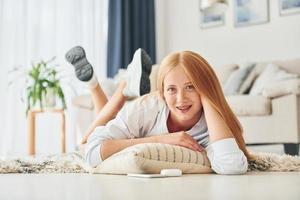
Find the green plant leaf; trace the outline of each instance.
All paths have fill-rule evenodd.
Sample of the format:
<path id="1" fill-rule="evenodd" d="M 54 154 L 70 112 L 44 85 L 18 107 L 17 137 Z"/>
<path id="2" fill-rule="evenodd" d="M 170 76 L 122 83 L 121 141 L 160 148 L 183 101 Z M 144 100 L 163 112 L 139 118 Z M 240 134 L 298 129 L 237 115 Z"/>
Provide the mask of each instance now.
<path id="1" fill-rule="evenodd" d="M 27 72 L 27 76 L 26 83 L 29 86 L 26 88 L 27 98 L 27 102 L 26 115 L 29 111 L 29 110 L 35 107 L 38 102 L 39 104 L 40 109 L 43 109 L 43 98 L 46 98 L 48 88 L 53 88 L 54 94 L 56 98 L 57 96 L 60 100 L 64 109 L 66 108 L 65 96 L 64 95 L 59 78 L 56 77 L 57 73 L 55 66 L 49 64 L 56 58 L 54 56 L 51 60 L 47 61 L 46 62 L 42 60 L 36 64 L 32 64 L 32 65 L 31 69 Z"/>

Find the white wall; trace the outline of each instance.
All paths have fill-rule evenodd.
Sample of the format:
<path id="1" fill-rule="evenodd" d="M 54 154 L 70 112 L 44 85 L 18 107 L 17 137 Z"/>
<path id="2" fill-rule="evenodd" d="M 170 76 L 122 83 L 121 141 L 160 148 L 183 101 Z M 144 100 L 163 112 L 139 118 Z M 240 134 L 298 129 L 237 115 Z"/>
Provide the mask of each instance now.
<path id="1" fill-rule="evenodd" d="M 160 62 L 164 56 L 173 51 L 190 50 L 196 51 L 203 56 L 214 66 L 231 63 L 240 63 L 248 61 L 255 61 L 279 59 L 300 58 L 300 13 L 287 16 L 279 16 L 278 0 L 270 0 L 269 6 L 270 12 L 269 19 L 269 23 L 236 28 L 233 23 L 233 1 L 229 0 L 229 8 L 226 12 L 225 19 L 225 25 L 207 29 L 201 29 L 200 25 L 199 0 L 156 0 L 157 50 L 157 62 Z"/>

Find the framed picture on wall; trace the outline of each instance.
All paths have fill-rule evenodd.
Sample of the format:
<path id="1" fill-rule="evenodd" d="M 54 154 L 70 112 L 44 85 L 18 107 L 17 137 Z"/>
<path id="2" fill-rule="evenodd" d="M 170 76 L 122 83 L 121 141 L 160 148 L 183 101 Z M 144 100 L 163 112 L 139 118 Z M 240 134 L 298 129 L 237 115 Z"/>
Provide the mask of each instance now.
<path id="1" fill-rule="evenodd" d="M 289 15 L 293 14 L 300 13 L 300 0 L 279 0 L 279 11 L 280 15 Z"/>
<path id="2" fill-rule="evenodd" d="M 234 24 L 235 27 L 239 27 L 244 26 L 266 23 L 269 21 L 269 0 L 233 0 Z"/>
<path id="3" fill-rule="evenodd" d="M 224 25 L 225 23 L 224 14 L 220 15 L 208 14 L 201 12 L 200 13 L 200 27 L 205 29 L 206 28 L 210 28 Z"/>

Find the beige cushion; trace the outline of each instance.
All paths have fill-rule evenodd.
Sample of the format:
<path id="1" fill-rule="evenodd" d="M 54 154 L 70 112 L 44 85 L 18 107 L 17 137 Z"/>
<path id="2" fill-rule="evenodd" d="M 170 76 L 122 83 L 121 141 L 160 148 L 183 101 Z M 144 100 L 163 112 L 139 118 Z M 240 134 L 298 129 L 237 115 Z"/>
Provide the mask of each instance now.
<path id="1" fill-rule="evenodd" d="M 223 85 L 224 85 L 228 79 L 231 73 L 236 70 L 238 69 L 238 65 L 236 64 L 227 64 L 229 65 L 225 65 L 220 67 L 214 68 L 214 72 L 215 71 L 218 78 L 222 86 Z"/>
<path id="2" fill-rule="evenodd" d="M 254 64 L 249 64 L 249 65 L 242 67 L 232 72 L 225 84 L 223 90 L 225 95 L 230 95 L 239 94 L 239 92 L 240 88 L 247 78 L 249 74 L 250 74 L 254 67 Z"/>
<path id="3" fill-rule="evenodd" d="M 266 97 L 272 98 L 279 97 L 284 95 L 293 94 L 299 94 L 300 92 L 300 80 L 299 78 L 295 78 L 295 79 L 286 80 L 277 82 L 271 85 L 264 87 L 263 92 L 262 90 L 262 95 Z"/>
<path id="4" fill-rule="evenodd" d="M 208 158 L 205 152 L 199 152 L 193 151 L 187 148 L 178 146 L 158 143 L 143 143 L 145 144 L 140 144 L 129 147 L 111 156 L 105 160 L 99 165 L 90 172 L 95 173 L 121 174 L 134 173 L 160 173 L 161 169 L 169 169 L 174 168 L 181 169 L 183 173 L 208 173 L 212 172 Z"/>
<path id="5" fill-rule="evenodd" d="M 238 94 L 244 94 L 248 93 L 251 87 L 257 76 L 256 66 L 254 66 L 251 71 L 248 75 L 247 77 L 241 85 L 239 90 Z"/>
<path id="6" fill-rule="evenodd" d="M 254 81 L 264 70 L 269 63 L 272 63 L 279 66 L 288 72 L 300 75 L 300 59 L 292 59 L 288 60 L 274 61 L 264 62 L 260 62 L 256 64 L 255 68 L 249 75 L 245 81 L 242 85 L 240 89 L 240 94 L 245 94 L 245 91 L 247 94 L 247 90 L 246 88 L 250 86 L 251 87 Z"/>
<path id="7" fill-rule="evenodd" d="M 248 116 L 263 115 L 267 115 L 271 114 L 271 100 L 268 98 L 261 96 L 240 95 L 239 95 L 235 95 L 231 96 L 227 96 L 226 99 L 229 105 L 235 114 L 239 116 Z"/>
<path id="8" fill-rule="evenodd" d="M 293 73 L 300 75 L 300 58 L 296 59 L 292 59 L 279 61 L 274 61 L 273 63 L 280 66 L 280 67 L 284 69 L 288 72 Z"/>
<path id="9" fill-rule="evenodd" d="M 279 66 L 283 69 L 287 71 L 287 72 L 294 73 L 300 75 L 300 60 L 299 58 L 297 59 L 293 59 L 277 61 L 269 61 L 261 62 L 257 63 L 255 67 L 256 73 L 258 75 L 262 73 L 262 72 L 268 64 L 272 63 Z"/>
<path id="10" fill-rule="evenodd" d="M 250 94 L 251 95 L 261 95 L 264 88 L 264 87 L 272 85 L 277 82 L 279 81 L 296 78 L 298 77 L 298 74 L 289 73 L 279 67 L 279 66 L 272 63 L 269 63 L 263 71 L 255 81 L 251 89 Z"/>

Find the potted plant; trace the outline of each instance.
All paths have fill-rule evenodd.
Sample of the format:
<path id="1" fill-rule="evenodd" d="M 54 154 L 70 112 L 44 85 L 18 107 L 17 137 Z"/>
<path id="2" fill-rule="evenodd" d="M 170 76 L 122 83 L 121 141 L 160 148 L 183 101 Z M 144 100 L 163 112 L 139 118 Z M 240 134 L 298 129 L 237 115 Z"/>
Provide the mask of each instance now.
<path id="1" fill-rule="evenodd" d="M 43 110 L 45 106 L 46 107 L 52 107 L 52 108 L 56 106 L 56 99 L 59 99 L 61 102 L 61 107 L 66 110 L 66 105 L 64 93 L 62 89 L 60 80 L 57 76 L 57 70 L 52 63 L 55 59 L 55 57 L 46 62 L 42 60 L 35 64 L 33 63 L 30 69 L 22 73 L 22 75 L 25 75 L 25 79 L 26 87 L 25 91 L 26 99 L 26 116 L 31 109 L 39 109 Z M 11 72 L 21 71 L 19 68 L 14 68 Z M 9 84 L 13 83 L 11 81 Z"/>

